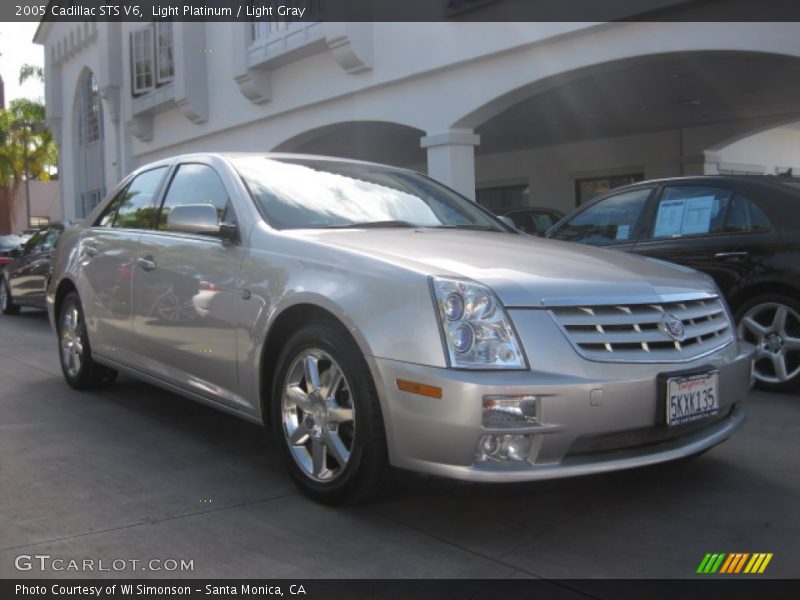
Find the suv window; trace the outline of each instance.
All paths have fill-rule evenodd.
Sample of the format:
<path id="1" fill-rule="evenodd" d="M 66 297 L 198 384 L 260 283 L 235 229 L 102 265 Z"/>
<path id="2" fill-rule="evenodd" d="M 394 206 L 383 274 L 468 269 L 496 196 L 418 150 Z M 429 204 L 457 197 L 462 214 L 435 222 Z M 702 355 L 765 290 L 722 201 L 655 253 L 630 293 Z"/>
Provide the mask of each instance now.
<path id="1" fill-rule="evenodd" d="M 726 212 L 731 193 L 728 189 L 705 186 L 674 186 L 664 188 L 657 209 L 652 231 L 652 238 L 671 238 L 718 233 L 722 231 Z"/>
<path id="2" fill-rule="evenodd" d="M 229 195 L 221 179 L 214 169 L 206 165 L 194 163 L 180 165 L 173 177 L 163 203 L 159 217 L 157 229 L 162 230 L 167 230 L 168 215 L 172 208 L 179 205 L 198 204 L 209 204 L 215 206 L 220 222 L 228 220 L 231 210 L 229 204 Z"/>
<path id="3" fill-rule="evenodd" d="M 627 240 L 632 237 L 634 227 L 651 192 L 652 188 L 643 188 L 629 191 L 613 195 L 597 202 L 578 214 L 554 232 L 553 238 L 578 242 L 594 245 L 607 245 Z"/>
<path id="4" fill-rule="evenodd" d="M 754 202 L 743 196 L 736 194 L 733 199 L 725 221 L 725 232 L 734 233 L 741 233 L 769 231 L 772 227 L 770 222 L 765 214 Z"/>
<path id="5" fill-rule="evenodd" d="M 164 166 L 149 170 L 138 175 L 129 185 L 123 194 L 112 226 L 116 228 L 122 228 L 145 229 L 153 226 L 156 211 L 155 202 L 157 190 L 168 167 Z"/>

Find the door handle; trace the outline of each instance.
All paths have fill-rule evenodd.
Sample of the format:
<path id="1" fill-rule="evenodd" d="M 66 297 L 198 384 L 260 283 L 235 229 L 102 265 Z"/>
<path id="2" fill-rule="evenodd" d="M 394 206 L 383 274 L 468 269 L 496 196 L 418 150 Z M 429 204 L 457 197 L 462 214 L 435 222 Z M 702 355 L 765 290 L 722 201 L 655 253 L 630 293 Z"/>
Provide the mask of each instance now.
<path id="1" fill-rule="evenodd" d="M 715 254 L 715 258 L 721 259 L 728 258 L 745 258 L 749 256 L 749 252 L 745 251 L 732 251 L 728 252 L 719 252 Z"/>
<path id="2" fill-rule="evenodd" d="M 96 247 L 88 245 L 84 245 L 84 253 L 89 257 L 93 257 L 97 255 L 98 251 Z"/>
<path id="3" fill-rule="evenodd" d="M 146 272 L 150 272 L 156 269 L 156 263 L 152 256 L 141 258 L 137 258 L 137 263 L 140 268 Z"/>

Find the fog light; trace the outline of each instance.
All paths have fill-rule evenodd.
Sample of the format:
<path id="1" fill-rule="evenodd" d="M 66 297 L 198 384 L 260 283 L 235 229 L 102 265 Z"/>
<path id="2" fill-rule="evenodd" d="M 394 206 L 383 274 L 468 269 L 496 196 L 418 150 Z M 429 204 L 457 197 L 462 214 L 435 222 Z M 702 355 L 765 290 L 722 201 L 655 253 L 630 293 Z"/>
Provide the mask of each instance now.
<path id="1" fill-rule="evenodd" d="M 500 452 L 512 460 L 519 461 L 523 461 L 527 459 L 530 453 L 532 436 L 526 435 L 509 435 L 504 437 Z"/>
<path id="2" fill-rule="evenodd" d="M 494 455 L 500 447 L 500 444 L 497 436 L 491 435 L 486 435 L 481 437 L 479 444 L 479 453 L 488 456 Z"/>
<path id="3" fill-rule="evenodd" d="M 483 397 L 482 416 L 482 425 L 486 428 L 510 428 L 536 424 L 538 421 L 537 417 L 536 396 L 529 395 L 511 396 L 490 395 Z"/>
<path id="4" fill-rule="evenodd" d="M 517 435 L 484 435 L 479 439 L 476 457 L 477 461 L 512 461 L 521 462 L 527 460 L 531 451 L 533 436 L 528 434 L 519 434 Z"/>

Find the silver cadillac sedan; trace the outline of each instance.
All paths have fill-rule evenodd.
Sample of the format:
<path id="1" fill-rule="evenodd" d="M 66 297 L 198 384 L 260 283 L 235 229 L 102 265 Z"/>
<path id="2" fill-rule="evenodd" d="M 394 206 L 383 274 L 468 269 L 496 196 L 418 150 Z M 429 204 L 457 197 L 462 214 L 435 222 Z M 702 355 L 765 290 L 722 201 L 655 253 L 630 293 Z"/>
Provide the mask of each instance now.
<path id="1" fill-rule="evenodd" d="M 445 477 L 484 482 L 513 482 L 589 474 L 648 465 L 696 455 L 725 440 L 744 422 L 753 348 L 736 338 L 727 307 L 709 277 L 668 263 L 520 234 L 472 202 L 421 174 L 377 164 L 312 156 L 249 154 L 194 154 L 150 164 L 127 176 L 82 224 L 65 232 L 57 248 L 46 299 L 67 384 L 78 390 L 108 386 L 121 371 L 248 420 L 271 425 L 277 433 L 290 473 L 304 492 L 324 503 L 362 502 L 381 490 L 392 466 Z"/>

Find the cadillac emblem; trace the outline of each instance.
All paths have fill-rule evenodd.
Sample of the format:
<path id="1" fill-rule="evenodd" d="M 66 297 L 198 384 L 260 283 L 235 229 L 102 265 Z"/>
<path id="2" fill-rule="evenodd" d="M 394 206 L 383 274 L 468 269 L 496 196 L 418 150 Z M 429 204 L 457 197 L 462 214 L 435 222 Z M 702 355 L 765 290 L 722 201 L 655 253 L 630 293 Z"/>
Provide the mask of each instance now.
<path id="1" fill-rule="evenodd" d="M 661 321 L 665 332 L 674 340 L 680 342 L 685 338 L 685 328 L 681 320 L 672 314 L 667 313 L 663 315 Z"/>

